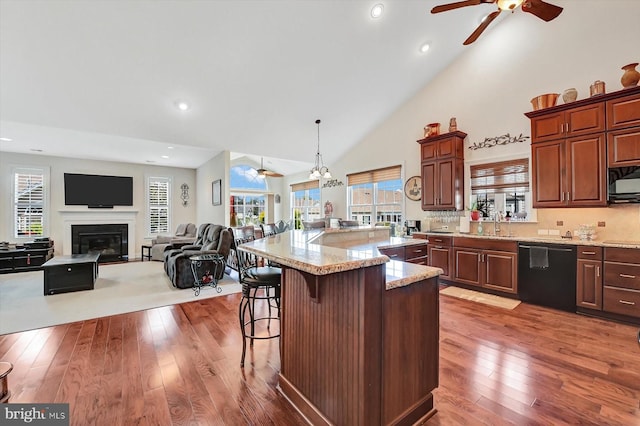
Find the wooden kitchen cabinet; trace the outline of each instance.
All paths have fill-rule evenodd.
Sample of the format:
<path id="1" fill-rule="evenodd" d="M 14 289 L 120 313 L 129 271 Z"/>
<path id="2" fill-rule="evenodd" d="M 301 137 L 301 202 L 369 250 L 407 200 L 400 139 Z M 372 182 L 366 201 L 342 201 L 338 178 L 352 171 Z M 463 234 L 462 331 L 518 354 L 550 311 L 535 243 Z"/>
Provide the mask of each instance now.
<path id="1" fill-rule="evenodd" d="M 452 237 L 448 236 L 432 235 L 428 235 L 427 254 L 428 252 L 427 259 L 428 266 L 431 266 L 440 268 L 444 271 L 439 277 L 444 280 L 450 280 L 452 277 L 452 270 L 451 265 L 452 251 L 451 247 L 452 243 Z"/>
<path id="2" fill-rule="evenodd" d="M 603 258 L 603 248 L 591 246 L 577 246 L 577 264 L 576 287 L 576 306 L 579 308 L 586 308 L 596 310 L 602 310 L 603 280 L 602 272 L 603 268 L 602 260 Z"/>
<path id="3" fill-rule="evenodd" d="M 612 314 L 640 319 L 640 250 L 636 249 L 615 248 L 605 247 L 604 264 L 603 311 Z"/>
<path id="4" fill-rule="evenodd" d="M 421 163 L 422 193 L 421 206 L 423 210 L 462 210 L 464 202 L 464 161 L 463 148 L 465 133 L 457 131 L 437 136 L 434 136 L 417 141 L 421 146 Z"/>
<path id="5" fill-rule="evenodd" d="M 401 246 L 391 247 L 383 247 L 378 249 L 381 253 L 389 257 L 391 260 L 402 261 L 418 264 L 427 265 L 427 243 L 426 242 L 419 244 L 414 244 L 414 243 Z"/>
<path id="6" fill-rule="evenodd" d="M 556 110 L 547 114 L 537 116 L 531 119 L 532 143 L 554 140 L 570 137 L 601 132 L 605 131 L 605 107 L 603 103 L 597 103 L 558 111 Z"/>
<path id="7" fill-rule="evenodd" d="M 598 207 L 607 205 L 606 158 L 604 134 L 591 135 L 575 137 L 564 140 L 559 140 L 532 144 L 532 162 L 533 208 L 556 207 Z"/>
<path id="8" fill-rule="evenodd" d="M 475 239 L 462 237 L 454 239 L 453 256 L 454 271 L 452 281 L 464 284 L 482 287 L 507 293 L 517 294 L 517 243 L 510 241 L 506 241 Z"/>

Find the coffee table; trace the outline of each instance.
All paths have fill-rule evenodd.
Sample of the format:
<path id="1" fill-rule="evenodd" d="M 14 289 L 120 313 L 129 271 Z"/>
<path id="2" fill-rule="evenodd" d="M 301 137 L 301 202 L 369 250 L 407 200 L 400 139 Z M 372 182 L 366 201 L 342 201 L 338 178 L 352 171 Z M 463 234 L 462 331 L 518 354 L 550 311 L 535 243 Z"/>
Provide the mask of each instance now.
<path id="1" fill-rule="evenodd" d="M 84 290 L 90 290 L 94 289 L 95 281 L 98 275 L 98 265 L 99 253 L 92 253 L 88 254 L 75 254 L 55 257 L 46 262 L 42 265 L 44 272 L 44 295 L 50 295 L 60 293 Z"/>

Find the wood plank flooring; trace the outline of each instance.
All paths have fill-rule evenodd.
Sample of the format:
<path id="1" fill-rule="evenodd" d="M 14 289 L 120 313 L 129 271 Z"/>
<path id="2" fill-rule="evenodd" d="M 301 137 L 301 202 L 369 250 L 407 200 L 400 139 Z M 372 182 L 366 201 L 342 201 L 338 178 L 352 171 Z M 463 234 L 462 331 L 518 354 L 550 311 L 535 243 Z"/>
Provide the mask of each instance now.
<path id="1" fill-rule="evenodd" d="M 12 362 L 15 367 L 8 380 L 12 395 L 10 402 L 69 402 L 72 425 L 299 425 L 305 422 L 276 389 L 279 364 L 278 340 L 257 341 L 248 353 L 245 369 L 238 367 L 242 345 L 237 318 L 238 294 L 183 304 L 0 336 L 0 360 Z M 635 327 L 524 304 L 513 310 L 505 310 L 445 296 L 440 296 L 440 385 L 435 394 L 436 415 L 428 421 L 427 425 L 640 425 L 640 348 Z"/>

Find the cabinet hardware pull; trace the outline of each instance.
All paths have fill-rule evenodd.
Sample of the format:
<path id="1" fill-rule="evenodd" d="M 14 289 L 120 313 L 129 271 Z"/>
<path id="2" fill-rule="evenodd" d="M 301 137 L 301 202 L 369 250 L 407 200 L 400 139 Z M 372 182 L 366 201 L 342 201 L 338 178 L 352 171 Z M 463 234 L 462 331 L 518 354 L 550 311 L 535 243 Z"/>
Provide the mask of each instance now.
<path id="1" fill-rule="evenodd" d="M 566 124 L 566 132 L 569 133 L 570 131 L 570 124 L 568 121 Z"/>
<path id="2" fill-rule="evenodd" d="M 561 134 L 564 133 L 564 123 L 561 123 L 561 130 L 560 132 Z"/>
<path id="3" fill-rule="evenodd" d="M 392 258 L 397 257 L 399 256 L 396 254 L 389 254 L 388 257 Z"/>
<path id="4" fill-rule="evenodd" d="M 563 190 L 561 193 L 561 201 L 564 201 L 565 193 Z"/>
<path id="5" fill-rule="evenodd" d="M 568 190 L 567 195 L 567 201 L 571 201 L 570 193 Z"/>
<path id="6" fill-rule="evenodd" d="M 596 276 L 599 277 L 600 275 L 600 268 L 598 265 L 596 268 Z"/>
<path id="7" fill-rule="evenodd" d="M 635 302 L 628 301 L 624 300 L 619 300 L 620 303 L 628 305 L 635 305 Z"/>
<path id="8" fill-rule="evenodd" d="M 436 244 L 435 248 L 440 249 L 442 249 L 444 247 L 437 245 Z"/>
<path id="9" fill-rule="evenodd" d="M 597 252 L 589 251 L 583 251 L 582 254 L 589 255 L 595 255 L 596 253 Z"/>
<path id="10" fill-rule="evenodd" d="M 623 274 L 619 274 L 620 277 L 627 278 L 635 279 L 636 277 L 635 275 Z"/>

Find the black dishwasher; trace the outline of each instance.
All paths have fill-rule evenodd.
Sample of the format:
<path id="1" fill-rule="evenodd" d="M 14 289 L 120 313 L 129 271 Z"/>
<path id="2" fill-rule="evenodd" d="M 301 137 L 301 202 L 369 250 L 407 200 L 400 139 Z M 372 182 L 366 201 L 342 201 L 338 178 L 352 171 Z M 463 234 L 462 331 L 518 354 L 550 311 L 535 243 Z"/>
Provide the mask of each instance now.
<path id="1" fill-rule="evenodd" d="M 577 255 L 576 246 L 570 245 L 520 242 L 518 254 L 518 297 L 524 302 L 545 306 L 571 312 L 576 312 L 576 279 Z"/>

